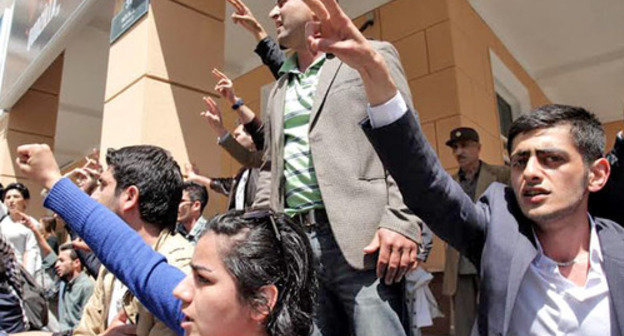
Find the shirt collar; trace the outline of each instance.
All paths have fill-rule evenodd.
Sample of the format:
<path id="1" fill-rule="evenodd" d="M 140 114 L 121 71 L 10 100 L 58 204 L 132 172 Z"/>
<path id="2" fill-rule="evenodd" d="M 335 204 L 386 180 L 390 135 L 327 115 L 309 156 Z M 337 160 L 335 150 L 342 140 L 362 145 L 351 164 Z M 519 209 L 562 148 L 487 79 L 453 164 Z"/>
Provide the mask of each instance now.
<path id="1" fill-rule="evenodd" d="M 278 72 L 279 76 L 281 76 L 287 73 L 294 73 L 299 74 L 301 73 L 298 66 L 298 57 L 296 52 L 294 54 L 287 58 L 281 67 Z M 315 60 L 308 68 L 305 72 L 308 72 L 312 70 L 318 70 L 323 65 L 326 58 L 326 54 L 323 54 Z"/>

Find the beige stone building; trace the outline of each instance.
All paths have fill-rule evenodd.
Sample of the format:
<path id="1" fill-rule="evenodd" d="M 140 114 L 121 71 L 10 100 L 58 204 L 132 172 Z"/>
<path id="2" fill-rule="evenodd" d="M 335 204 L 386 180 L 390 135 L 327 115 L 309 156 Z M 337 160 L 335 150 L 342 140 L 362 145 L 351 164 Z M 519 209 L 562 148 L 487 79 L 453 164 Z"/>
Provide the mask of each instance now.
<path id="1" fill-rule="evenodd" d="M 217 144 L 214 135 L 199 114 L 203 107 L 202 96 L 217 97 L 210 71 L 213 67 L 223 69 L 234 78 L 236 91 L 253 110 L 262 112 L 263 89 L 274 80 L 253 53 L 254 41 L 229 20 L 230 9 L 223 0 L 150 0 L 148 11 L 114 42 L 110 42 L 111 19 L 129 4 L 134 6 L 145 1 L 82 0 L 0 0 L 3 12 L 0 36 L 0 57 L 3 61 L 0 87 L 0 182 L 6 184 L 16 180 L 26 183 L 33 191 L 31 213 L 36 216 L 44 215 L 38 188 L 22 177 L 14 164 L 16 147 L 25 143 L 46 143 L 53 147 L 58 160 L 64 168 L 71 167 L 94 147 L 103 149 L 133 144 L 155 144 L 169 149 L 181 165 L 190 162 L 196 163 L 202 174 L 213 176 L 233 175 L 239 167 Z M 399 51 L 426 134 L 446 169 L 455 170 L 458 166 L 444 143 L 450 130 L 461 125 L 477 128 L 482 138 L 484 159 L 491 163 L 504 163 L 503 134 L 509 121 L 533 107 L 552 102 L 582 105 L 599 114 L 607 131 L 609 147 L 621 126 L 624 106 L 624 28 L 618 18 L 624 9 L 620 1 L 584 2 L 523 0 L 493 1 L 473 0 L 342 0 L 341 4 L 360 26 L 369 19 L 374 23 L 365 30 L 366 37 L 391 41 Z M 273 27 L 266 16 L 274 0 L 247 0 L 248 4 L 272 34 Z M 443 270 L 444 245 L 437 241 L 427 267 L 431 272 Z M 212 193 L 206 216 L 223 211 L 227 199 Z M 234 127 L 234 116 L 223 103 L 226 127 Z M 448 323 L 443 319 L 433 332 L 443 332 Z"/>

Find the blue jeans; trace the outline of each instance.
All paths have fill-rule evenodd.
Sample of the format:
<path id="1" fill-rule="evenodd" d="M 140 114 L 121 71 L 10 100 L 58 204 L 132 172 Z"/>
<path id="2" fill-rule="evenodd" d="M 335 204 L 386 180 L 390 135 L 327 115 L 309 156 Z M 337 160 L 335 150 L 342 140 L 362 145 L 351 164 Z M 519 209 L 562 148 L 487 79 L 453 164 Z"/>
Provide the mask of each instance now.
<path id="1" fill-rule="evenodd" d="M 405 316 L 407 316 L 402 282 L 388 286 L 377 279 L 375 270 L 358 270 L 351 267 L 344 258 L 335 240 L 329 224 L 322 224 L 321 226 L 308 230 L 308 236 L 317 262 L 319 286 L 319 294 L 314 324 L 313 336 L 345 336 L 349 335 L 364 336 L 406 336 Z"/>

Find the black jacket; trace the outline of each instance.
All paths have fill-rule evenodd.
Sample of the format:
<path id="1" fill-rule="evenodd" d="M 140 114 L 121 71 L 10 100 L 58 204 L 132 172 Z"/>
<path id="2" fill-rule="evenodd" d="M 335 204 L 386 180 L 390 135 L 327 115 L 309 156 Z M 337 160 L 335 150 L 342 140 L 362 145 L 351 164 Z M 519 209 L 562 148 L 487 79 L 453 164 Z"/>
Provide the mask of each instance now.
<path id="1" fill-rule="evenodd" d="M 613 149 L 607 156 L 611 164 L 611 174 L 608 183 L 603 189 L 596 193 L 591 195 L 589 201 L 589 205 L 590 213 L 596 216 L 601 217 L 608 218 L 624 226 L 624 140 L 618 136 Z"/>

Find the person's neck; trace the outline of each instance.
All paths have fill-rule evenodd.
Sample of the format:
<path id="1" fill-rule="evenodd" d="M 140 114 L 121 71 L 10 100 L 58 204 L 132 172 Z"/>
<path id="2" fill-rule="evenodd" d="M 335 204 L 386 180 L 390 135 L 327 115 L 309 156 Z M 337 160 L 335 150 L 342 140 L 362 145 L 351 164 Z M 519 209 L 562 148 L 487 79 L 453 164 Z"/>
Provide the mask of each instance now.
<path id="1" fill-rule="evenodd" d="M 192 218 L 187 221 L 182 223 L 187 233 L 190 233 L 192 229 L 196 222 L 197 222 L 198 218 Z"/>
<path id="2" fill-rule="evenodd" d="M 589 219 L 587 213 L 587 207 L 578 207 L 580 208 L 564 218 L 558 219 L 541 226 L 537 225 L 535 229 L 536 234 L 545 255 L 557 262 L 565 262 L 573 260 L 578 256 L 589 251 L 590 231 Z"/>
<path id="3" fill-rule="evenodd" d="M 78 277 L 81 273 L 80 271 L 74 271 L 70 273 L 66 275 L 65 274 L 64 280 L 68 283 L 72 282 L 72 281 Z"/>
<path id="4" fill-rule="evenodd" d="M 161 229 L 155 225 L 138 220 L 133 222 L 129 221 L 128 223 L 141 237 L 149 246 L 154 246 L 158 239 L 160 235 Z"/>
<path id="5" fill-rule="evenodd" d="M 464 178 L 468 180 L 473 180 L 478 171 L 480 167 L 480 159 L 475 161 L 467 164 L 461 167 L 461 169 L 464 175 Z"/>
<path id="6" fill-rule="evenodd" d="M 301 48 L 297 50 L 295 50 L 297 58 L 298 63 L 298 67 L 301 73 L 305 72 L 312 63 L 317 59 L 322 56 L 322 53 L 318 52 L 313 54 L 307 48 Z"/>
<path id="7" fill-rule="evenodd" d="M 13 222 L 17 222 L 22 219 L 21 218 L 16 212 L 11 212 L 10 211 L 9 216 Z"/>

